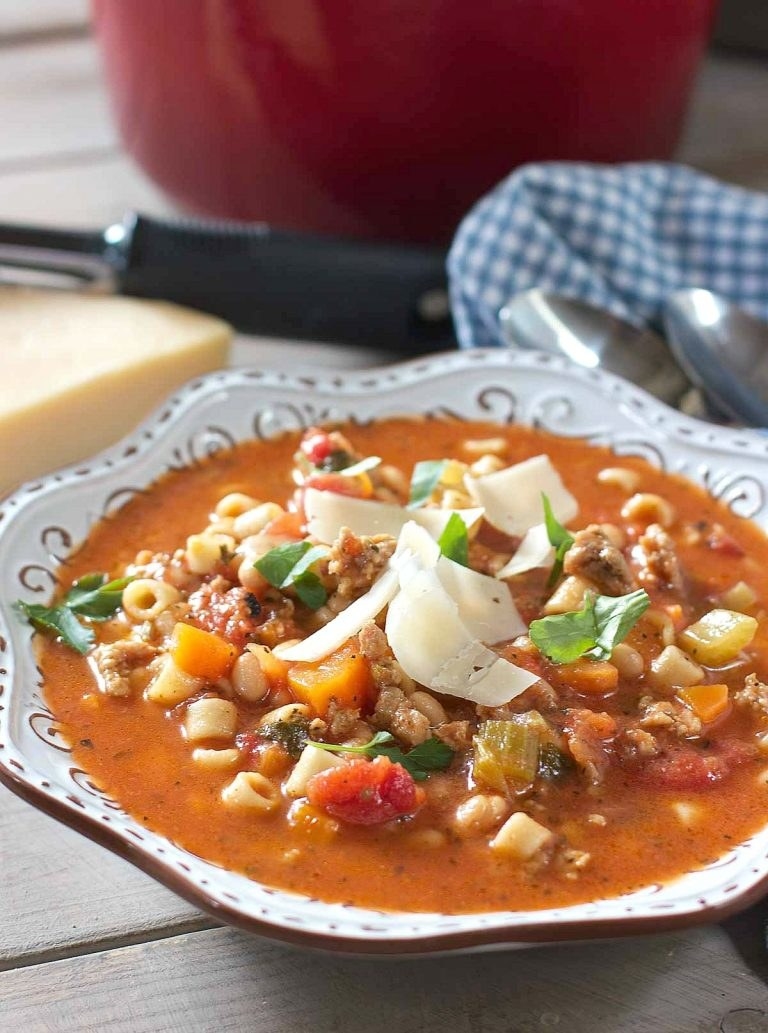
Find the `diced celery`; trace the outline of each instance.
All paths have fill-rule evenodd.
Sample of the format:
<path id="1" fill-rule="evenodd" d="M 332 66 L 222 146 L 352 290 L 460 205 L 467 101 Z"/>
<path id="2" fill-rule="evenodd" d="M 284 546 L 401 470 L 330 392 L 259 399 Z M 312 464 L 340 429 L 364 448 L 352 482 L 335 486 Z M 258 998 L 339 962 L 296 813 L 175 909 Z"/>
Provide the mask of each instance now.
<path id="1" fill-rule="evenodd" d="M 509 782 L 528 784 L 535 778 L 538 768 L 540 731 L 535 720 L 527 720 L 528 715 L 520 715 L 521 720 L 492 720 L 484 722 L 474 739 L 474 756 L 473 773 L 477 781 L 500 792 L 506 791 Z"/>
<path id="2" fill-rule="evenodd" d="M 678 637 L 678 644 L 698 663 L 711 667 L 717 667 L 734 660 L 741 650 L 751 642 L 757 629 L 757 622 L 755 618 L 732 610 L 718 608 L 710 611 L 693 624 L 682 631 Z"/>

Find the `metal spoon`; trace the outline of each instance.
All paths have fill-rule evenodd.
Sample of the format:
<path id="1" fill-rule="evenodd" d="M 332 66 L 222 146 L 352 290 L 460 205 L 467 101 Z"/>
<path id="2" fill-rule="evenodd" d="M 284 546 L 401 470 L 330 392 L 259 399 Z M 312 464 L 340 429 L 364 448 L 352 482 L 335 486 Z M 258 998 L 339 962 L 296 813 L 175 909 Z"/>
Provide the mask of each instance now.
<path id="1" fill-rule="evenodd" d="M 665 304 L 664 323 L 672 352 L 693 383 L 700 387 L 719 408 L 740 422 L 755 426 L 768 427 L 768 325 L 719 296 L 707 290 L 692 288 L 673 293 Z"/>
<path id="2" fill-rule="evenodd" d="M 541 350 L 567 357 L 579 365 L 591 368 L 599 367 L 622 376 L 674 407 L 679 407 L 691 384 L 673 358 L 664 341 L 651 331 L 637 328 L 605 311 L 577 300 L 534 288 L 517 295 L 501 309 L 499 316 L 505 340 L 512 347 Z"/>

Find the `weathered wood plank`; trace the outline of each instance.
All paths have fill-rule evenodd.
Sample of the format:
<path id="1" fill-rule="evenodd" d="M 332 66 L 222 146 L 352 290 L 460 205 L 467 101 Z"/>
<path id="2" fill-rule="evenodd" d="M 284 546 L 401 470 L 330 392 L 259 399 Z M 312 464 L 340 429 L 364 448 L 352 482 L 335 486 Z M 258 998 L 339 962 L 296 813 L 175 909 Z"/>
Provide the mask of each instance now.
<path id="1" fill-rule="evenodd" d="M 0 1029 L 77 1030 L 81 1033 L 153 1033 L 157 1030 L 249 1030 L 255 1033 L 294 1033 L 298 1030 L 418 1033 L 524 1033 L 552 1029 L 581 1033 L 609 1030 L 613 1033 L 716 1033 L 754 1033 L 768 1029 L 768 990 L 754 975 L 737 967 L 727 940 L 719 930 L 707 928 L 688 933 L 617 942 L 556 947 L 510 953 L 395 961 L 355 960 L 294 951 L 230 930 L 211 930 L 0 975 L 0 998 L 4 1001 Z"/>
<path id="2" fill-rule="evenodd" d="M 117 137 L 111 121 L 94 42 L 86 37 L 81 39 L 64 39 L 4 48 L 0 64 L 0 170 L 33 166 L 57 156 L 87 153 L 101 154 L 116 147 Z"/>
<path id="3" fill-rule="evenodd" d="M 131 865 L 42 814 L 0 787 L 0 968 L 74 954 L 101 945 L 130 942 L 212 925 L 211 920 Z M 0 1029 L 3 1021 L 0 1007 Z"/>
<path id="4" fill-rule="evenodd" d="M 80 31 L 85 32 L 89 23 L 89 7 L 88 0 L 4 0 L 0 6 L 0 43 L 5 43 L 22 36 L 27 37 L 33 34 Z"/>

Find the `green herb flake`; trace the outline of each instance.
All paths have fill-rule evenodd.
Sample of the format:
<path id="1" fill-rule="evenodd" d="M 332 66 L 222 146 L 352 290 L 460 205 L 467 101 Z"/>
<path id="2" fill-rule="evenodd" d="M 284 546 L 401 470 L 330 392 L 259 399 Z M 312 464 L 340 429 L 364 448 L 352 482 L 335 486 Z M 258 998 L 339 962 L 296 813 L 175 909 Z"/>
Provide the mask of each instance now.
<path id="1" fill-rule="evenodd" d="M 109 620 L 121 606 L 123 589 L 131 581 L 131 577 L 109 580 L 108 575 L 100 573 L 90 573 L 74 582 L 61 603 L 51 606 L 27 603 L 21 600 L 17 601 L 16 608 L 33 626 L 40 630 L 54 633 L 68 646 L 81 654 L 87 653 L 95 641 L 94 631 L 82 621 L 99 622 Z"/>
<path id="2" fill-rule="evenodd" d="M 555 560 L 548 581 L 548 587 L 552 587 L 562 575 L 564 556 L 574 543 L 574 538 L 566 528 L 555 518 L 548 495 L 541 493 L 544 515 L 544 520 L 547 534 L 550 544 L 555 548 Z"/>
<path id="3" fill-rule="evenodd" d="M 446 467 L 448 459 L 420 461 L 416 463 L 413 470 L 410 488 L 410 493 L 407 508 L 412 509 L 421 507 L 428 501 L 440 482 Z"/>
<path id="4" fill-rule="evenodd" d="M 636 622 L 649 606 L 650 600 L 646 591 L 641 589 L 624 596 L 614 597 L 588 594 L 581 610 L 549 616 L 530 622 L 529 636 L 541 653 L 553 662 L 561 664 L 573 662 L 583 656 L 595 659 L 608 659 L 616 645 L 623 640 Z"/>
<path id="5" fill-rule="evenodd" d="M 424 781 L 432 771 L 444 770 L 450 765 L 454 752 L 446 743 L 434 736 L 405 753 L 396 744 L 393 736 L 388 731 L 378 731 L 368 743 L 358 746 L 348 746 L 309 741 L 309 745 L 333 753 L 352 753 L 372 757 L 383 755 L 406 769 L 416 781 Z"/>
<path id="6" fill-rule="evenodd" d="M 307 540 L 299 542 L 288 542 L 275 547 L 254 563 L 254 567 L 261 573 L 272 586 L 280 589 L 293 587 L 299 599 L 311 609 L 317 609 L 327 601 L 327 592 L 319 577 L 311 568 L 318 560 L 326 557 L 328 550 L 323 546 L 313 545 Z"/>
<path id="7" fill-rule="evenodd" d="M 452 512 L 443 531 L 438 539 L 438 543 L 441 553 L 451 560 L 464 566 L 468 566 L 468 553 L 469 539 L 466 525 L 458 513 Z"/>

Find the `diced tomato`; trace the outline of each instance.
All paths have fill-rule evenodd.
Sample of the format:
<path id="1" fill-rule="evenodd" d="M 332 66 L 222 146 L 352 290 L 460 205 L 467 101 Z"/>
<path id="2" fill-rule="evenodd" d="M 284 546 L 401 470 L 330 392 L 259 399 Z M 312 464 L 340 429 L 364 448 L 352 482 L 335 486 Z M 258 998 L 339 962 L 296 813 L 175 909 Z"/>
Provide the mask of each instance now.
<path id="1" fill-rule="evenodd" d="M 755 748 L 749 744 L 727 739 L 716 744 L 706 753 L 692 746 L 679 746 L 671 748 L 645 762 L 639 772 L 640 779 L 653 783 L 658 788 L 695 792 L 704 790 L 728 776 L 733 769 L 756 756 Z"/>
<path id="2" fill-rule="evenodd" d="M 360 477 L 346 476 L 339 473 L 329 472 L 310 475 L 304 482 L 303 487 L 308 488 L 310 487 L 320 491 L 329 491 L 334 493 L 354 497 L 363 498 L 371 495 L 367 485 L 368 479 Z"/>
<path id="3" fill-rule="evenodd" d="M 715 523 L 712 527 L 712 531 L 706 539 L 706 544 L 710 550 L 726 556 L 737 558 L 745 555 L 745 551 L 737 541 L 719 524 Z"/>
<path id="4" fill-rule="evenodd" d="M 378 756 L 373 761 L 354 759 L 343 766 L 331 768 L 314 775 L 307 784 L 307 796 L 311 804 L 318 806 L 337 819 L 353 824 L 370 825 L 386 822 L 398 817 L 414 813 L 425 802 L 424 790 L 417 786 L 409 772 L 385 756 Z"/>
<path id="5" fill-rule="evenodd" d="M 327 432 L 315 427 L 311 427 L 304 433 L 300 446 L 301 451 L 314 466 L 320 466 L 328 457 L 334 449 L 330 436 Z"/>

